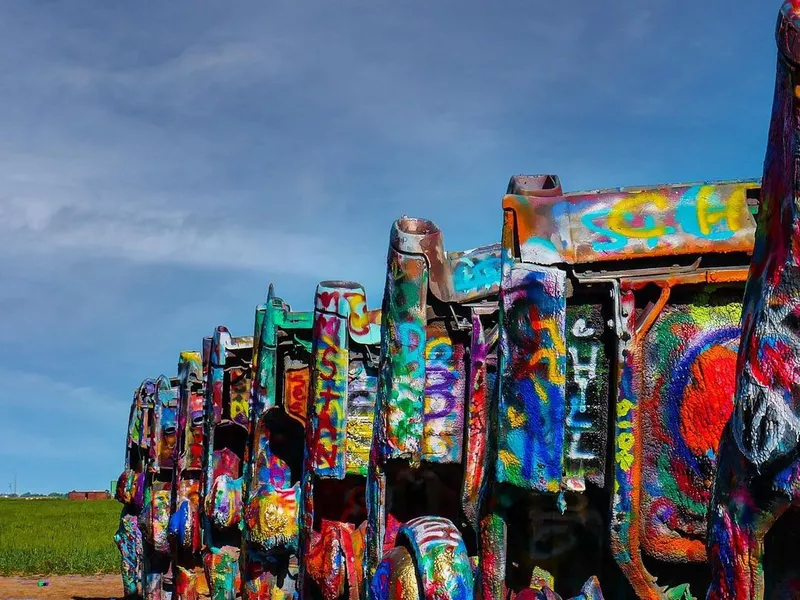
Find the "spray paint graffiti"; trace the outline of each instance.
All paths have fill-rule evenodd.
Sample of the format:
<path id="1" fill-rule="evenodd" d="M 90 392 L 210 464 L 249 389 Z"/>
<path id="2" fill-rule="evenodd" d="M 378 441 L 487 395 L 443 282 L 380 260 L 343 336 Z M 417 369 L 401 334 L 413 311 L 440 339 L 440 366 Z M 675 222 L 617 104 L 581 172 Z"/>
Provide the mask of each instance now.
<path id="1" fill-rule="evenodd" d="M 800 307 L 800 218 L 797 156 L 800 142 L 800 103 L 797 92 L 800 61 L 800 2 L 788 0 L 782 3 L 777 25 L 778 59 L 772 116 L 770 125 L 755 246 L 744 297 L 741 341 L 738 352 L 736 393 L 732 418 L 720 444 L 713 496 L 708 515 L 709 529 L 708 551 L 712 569 L 712 581 L 707 597 L 711 600 L 726 598 L 760 598 L 765 596 L 764 543 L 767 532 L 790 506 L 800 504 L 800 462 L 797 457 L 800 435 L 800 390 L 800 338 L 797 331 Z M 791 590 L 772 588 L 770 597 L 791 597 Z"/>
<path id="2" fill-rule="evenodd" d="M 644 531 L 642 549 L 648 555 L 671 561 L 705 561 L 706 510 L 709 503 L 719 441 L 732 410 L 736 355 L 740 335 L 739 322 L 741 307 L 736 289 L 723 298 L 716 294 L 711 304 L 711 290 L 707 289 L 685 303 L 667 306 L 651 328 L 643 342 L 644 365 L 642 399 L 644 417 L 649 426 L 643 440 L 641 514 Z"/>
<path id="3" fill-rule="evenodd" d="M 443 302 L 451 302 L 462 303 L 486 297 L 497 293 L 500 279 L 500 244 L 485 246 L 462 252 L 445 252 L 442 234 L 436 224 L 427 220 L 404 217 L 393 224 L 390 239 L 391 250 L 408 256 L 413 255 L 424 258 L 425 267 L 429 274 L 430 293 Z"/>
<path id="4" fill-rule="evenodd" d="M 123 506 L 120 518 L 120 526 L 114 537 L 121 554 L 121 574 L 125 595 L 142 597 L 145 592 L 145 551 L 139 519 L 146 500 L 148 463 L 151 455 L 149 450 L 152 439 L 153 415 L 155 403 L 156 382 L 146 378 L 135 392 L 129 416 L 128 431 L 126 442 L 125 467 L 117 482 L 115 497 Z"/>
<path id="5" fill-rule="evenodd" d="M 474 585 L 471 562 L 459 532 L 449 520 L 435 517 L 422 517 L 411 520 L 401 528 L 397 538 L 407 541 L 418 566 L 417 573 L 425 599 L 440 599 L 467 600 L 471 599 Z"/>
<path id="6" fill-rule="evenodd" d="M 562 597 L 554 592 L 548 585 L 540 588 L 532 588 L 524 590 L 516 595 L 516 600 L 561 600 Z M 578 596 L 574 596 L 569 600 L 603 600 L 603 595 L 600 586 L 599 581 L 596 577 L 592 577 L 583 586 Z"/>
<path id="7" fill-rule="evenodd" d="M 384 332 L 382 336 L 382 367 L 379 388 L 379 410 L 381 414 L 375 418 L 382 420 L 378 428 L 376 443 L 380 445 L 379 451 L 382 458 L 410 457 L 418 462 L 420 456 L 424 413 L 424 352 L 426 344 L 423 308 L 426 301 L 428 274 L 424 260 L 391 252 L 388 266 L 386 290 L 384 297 Z"/>
<path id="8" fill-rule="evenodd" d="M 465 350 L 462 345 L 454 343 L 443 322 L 428 324 L 426 332 L 425 363 L 425 381 L 422 454 L 425 461 L 449 463 L 461 462 L 464 434 L 464 429 L 465 361 Z"/>
<path id="9" fill-rule="evenodd" d="M 696 185 L 681 190 L 672 197 L 659 190 L 620 195 L 606 208 L 583 213 L 580 223 L 597 235 L 592 244 L 593 250 L 599 252 L 620 250 L 640 239 L 648 250 L 652 250 L 662 243 L 668 243 L 668 236 L 675 235 L 680 229 L 686 234 L 704 240 L 718 241 L 729 240 L 746 226 L 752 227 L 752 220 L 747 209 L 745 189 L 741 187 L 734 187 L 722 194 L 720 189 L 712 185 Z M 672 200 L 677 196 L 677 204 Z"/>
<path id="10" fill-rule="evenodd" d="M 366 296 L 363 290 L 355 289 L 347 291 L 343 291 L 342 295 L 349 307 L 349 316 L 347 321 L 347 325 L 350 335 L 354 342 L 362 344 L 376 344 L 380 341 L 381 312 L 377 310 L 368 310 L 367 305 Z"/>
<path id="11" fill-rule="evenodd" d="M 479 514 L 481 489 L 485 483 L 488 456 L 487 451 L 489 440 L 489 398 L 492 388 L 488 373 L 488 362 L 490 347 L 494 346 L 493 340 L 487 340 L 481 315 L 472 313 L 472 335 L 470 351 L 470 380 L 468 410 L 468 424 L 465 463 L 465 471 L 461 502 L 464 513 L 475 532 L 479 532 Z"/>
<path id="12" fill-rule="evenodd" d="M 419 593 L 415 567 L 412 556 L 405 547 L 397 547 L 387 550 L 382 559 L 370 584 L 370 600 L 404 600 L 417 597 Z"/>
<path id="13" fill-rule="evenodd" d="M 624 290 L 614 299 L 618 304 L 616 312 L 624 319 L 618 324 L 621 330 L 617 333 L 622 342 L 617 347 L 617 362 L 618 366 L 615 431 L 613 448 L 614 456 L 615 482 L 611 520 L 611 544 L 614 557 L 637 592 L 644 590 L 645 597 L 653 597 L 647 593 L 653 583 L 653 579 L 643 576 L 644 570 L 640 555 L 630 548 L 638 548 L 639 532 L 638 504 L 632 501 L 634 490 L 638 490 L 638 475 L 633 468 L 634 462 L 635 431 L 640 427 L 640 413 L 639 398 L 634 389 L 634 365 L 630 342 L 635 331 L 635 298 L 632 290 Z"/>
<path id="14" fill-rule="evenodd" d="M 287 413 L 297 419 L 300 423 L 305 424 L 307 415 L 307 404 L 310 391 L 310 374 L 308 365 L 301 362 L 293 361 L 287 357 L 284 367 L 284 400 Z"/>
<path id="15" fill-rule="evenodd" d="M 313 449 L 315 453 L 314 467 L 319 476 L 343 477 L 345 470 L 345 457 L 344 452 L 346 441 L 345 408 L 347 389 L 347 374 L 346 351 L 342 349 L 346 343 L 344 338 L 347 334 L 343 321 L 338 315 L 328 315 L 319 311 L 315 317 L 314 338 L 318 348 L 315 352 L 315 369 L 318 377 L 315 388 L 315 414 L 319 420 L 317 435 Z"/>
<path id="16" fill-rule="evenodd" d="M 704 507 L 708 502 L 719 434 L 730 412 L 732 356 L 736 335 L 736 297 L 744 271 L 729 260 L 727 268 L 674 267 L 618 265 L 593 270 L 592 262 L 680 254 L 716 254 L 734 251 L 747 252 L 752 234 L 751 201 L 758 182 L 736 182 L 564 194 L 556 177 L 539 177 L 508 188 L 516 194 L 506 196 L 503 241 L 509 268 L 504 267 L 503 297 L 515 292 L 510 276 L 519 265 L 564 263 L 577 265 L 570 281 L 565 333 L 567 362 L 564 421 L 554 420 L 564 430 L 562 491 L 583 492 L 586 481 L 602 488 L 605 484 L 604 465 L 608 450 L 614 453 L 614 476 L 611 542 L 613 555 L 638 596 L 645 598 L 677 597 L 689 591 L 685 584 L 665 590 L 645 568 L 643 556 L 673 563 L 703 561 Z M 617 372 L 614 439 L 610 445 L 605 442 L 605 386 L 611 372 Z M 503 477 L 504 425 L 523 411 L 505 415 L 501 395 L 498 443 L 498 477 Z M 501 354 L 501 377 L 524 372 L 509 367 Z M 501 553 L 506 542 L 498 530 L 499 541 L 488 540 Z M 605 353 L 616 343 L 615 369 Z M 505 300 L 501 336 L 505 334 L 508 304 Z M 679 288 L 669 308 L 664 309 L 673 287 Z M 555 467 L 548 491 L 557 491 Z M 600 290 L 611 292 L 611 303 L 603 299 Z M 512 463 L 520 453 L 507 452 L 506 456 Z M 721 292 L 734 294 L 723 300 Z M 495 585 L 493 595 L 503 591 Z M 501 506 L 498 517 L 506 518 Z"/>
<path id="17" fill-rule="evenodd" d="M 311 384 L 303 482 L 300 579 L 303 595 L 316 588 L 327 600 L 338 598 L 347 593 L 354 599 L 363 587 L 364 509 L 352 500 L 363 493 L 370 443 L 377 382 L 377 345 L 380 333 L 380 312 L 367 310 L 365 293 L 359 284 L 347 282 L 321 282 L 316 290 L 312 355 Z M 346 501 L 328 499 L 326 504 L 339 507 L 339 515 L 326 510 L 321 518 L 316 516 L 315 496 L 325 498 L 326 489 L 337 495 L 344 494 Z"/>
<path id="18" fill-rule="evenodd" d="M 720 436 L 732 408 L 734 360 L 738 335 L 739 297 L 744 271 L 730 270 L 725 285 L 707 285 L 707 274 L 672 276 L 656 282 L 658 297 L 637 313 L 637 293 L 644 299 L 649 289 L 641 282 L 622 282 L 619 311 L 623 317 L 619 355 L 620 366 L 615 441 L 615 491 L 611 533 L 614 556 L 639 597 L 661 598 L 689 592 L 686 584 L 664 591 L 644 565 L 643 555 L 667 563 L 705 562 L 705 519 Z"/>
<path id="19" fill-rule="evenodd" d="M 246 476 L 246 496 L 243 521 L 246 550 L 244 563 L 243 594 L 247 600 L 261 600 L 294 592 L 296 575 L 291 572 L 291 559 L 298 552 L 300 491 L 299 472 L 301 457 L 295 450 L 302 447 L 302 426 L 305 422 L 309 375 L 309 342 L 312 320 L 311 312 L 296 312 L 275 294 L 271 285 L 261 319 L 256 318 L 253 361 L 253 380 L 251 388 L 251 412 L 252 444 Z"/>
<path id="20" fill-rule="evenodd" d="M 209 591 L 202 566 L 201 547 L 202 542 L 200 512 L 200 476 L 203 458 L 205 420 L 203 386 L 204 370 L 208 363 L 208 357 L 195 352 L 183 352 L 180 356 L 178 366 L 178 401 L 177 422 L 179 455 L 177 468 L 174 472 L 173 485 L 176 509 L 170 518 L 168 531 L 174 556 L 174 584 L 176 600 L 195 600 Z"/>
<path id="21" fill-rule="evenodd" d="M 545 492 L 557 492 L 561 487 L 563 467 L 566 367 L 565 316 L 565 275 L 563 271 L 525 265 L 505 273 L 501 296 L 502 309 L 501 316 L 500 363 L 501 391 L 499 402 L 497 453 L 496 469 L 498 481 L 510 483 L 518 487 Z"/>
<path id="22" fill-rule="evenodd" d="M 566 489 L 573 491 L 584 491 L 586 478 L 600 488 L 604 487 L 605 457 L 607 429 L 608 363 L 604 343 L 606 327 L 601 305 L 572 305 L 567 306 L 566 321 L 567 361 L 566 374 L 566 388 L 567 408 L 564 456 L 564 484 Z"/>
<path id="23" fill-rule="evenodd" d="M 501 275 L 501 258 L 496 246 L 487 251 L 479 250 L 451 256 L 451 264 L 454 293 L 458 296 L 489 295 L 497 292 L 498 285 Z"/>
<path id="24" fill-rule="evenodd" d="M 557 185 L 543 194 L 507 195 L 503 207 L 516 218 L 514 240 L 505 239 L 503 261 L 495 246 L 447 255 L 436 226 L 416 219 L 406 231 L 393 231 L 383 315 L 368 310 L 362 290 L 324 290 L 318 296 L 313 347 L 288 325 L 267 344 L 260 323 L 271 301 L 258 310 L 255 340 L 235 340 L 221 327 L 209 349 L 204 391 L 181 378 L 180 409 L 173 417 L 144 385 L 131 418 L 126 468 L 116 491 L 125 506 L 118 534 L 126 591 L 158 597 L 163 572 L 147 567 L 147 545 L 165 553 L 164 518 L 173 502 L 177 508 L 168 528 L 176 555 L 202 555 L 212 597 L 231 598 L 239 591 L 239 528 L 246 530 L 246 598 L 277 596 L 281 587 L 267 561 L 302 547 L 301 565 L 325 598 L 355 597 L 369 586 L 374 597 L 471 597 L 473 571 L 458 529 L 447 519 L 426 516 L 400 525 L 385 510 L 388 459 L 402 459 L 413 469 L 423 463 L 465 463 L 461 502 L 467 522 L 478 532 L 482 597 L 555 597 L 553 576 L 535 568 L 530 589 L 502 589 L 514 566 L 506 561 L 507 517 L 514 502 L 540 497 L 569 519 L 566 497 L 587 500 L 587 482 L 612 491 L 611 542 L 614 557 L 639 597 L 656 598 L 689 595 L 686 586 L 664 591 L 644 567 L 644 559 L 677 562 L 704 560 L 705 506 L 712 500 L 708 546 L 715 575 L 710 597 L 756 597 L 763 591 L 762 544 L 764 533 L 786 507 L 800 496 L 800 468 L 794 455 L 800 430 L 797 406 L 797 294 L 799 239 L 795 153 L 797 143 L 796 40 L 800 38 L 800 3 L 785 2 L 778 33 L 781 55 L 758 243 L 746 301 L 743 342 L 739 349 L 735 297 L 711 301 L 713 283 L 734 269 L 699 269 L 690 277 L 668 271 L 670 281 L 653 280 L 653 268 L 611 276 L 592 277 L 574 266 L 599 261 L 750 250 L 753 234 L 751 182 L 673 186 L 564 195 Z M 313 494 L 317 484 L 362 476 L 368 472 L 369 526 L 316 516 L 338 503 L 342 494 Z M 273 420 L 281 412 L 297 428 L 308 423 L 302 479 L 302 528 L 298 526 L 298 470 L 283 452 Z M 177 596 L 191 598 L 204 593 L 197 564 L 178 558 L 174 570 Z M 529 540 L 528 559 L 559 560 L 561 545 L 539 553 L 530 531 L 520 530 Z M 584 283 L 612 290 L 610 303 L 584 301 Z M 493 342 L 500 337 L 498 399 L 486 398 L 494 387 Z M 698 285 L 705 291 L 668 302 L 671 287 Z M 487 311 L 500 287 L 501 321 L 498 334 Z M 740 398 L 732 405 L 732 363 L 738 347 Z M 365 587 L 359 562 L 366 538 L 370 558 L 364 572 L 375 577 Z M 373 349 L 382 331 L 381 369 L 378 393 Z M 176 473 L 168 486 L 155 486 L 152 475 L 172 468 Z M 600 598 L 597 580 L 590 580 L 579 597 Z M 605 440 L 608 403 L 615 419 L 613 441 Z M 614 487 L 605 482 L 606 454 L 613 459 Z M 355 513 L 358 501 L 348 492 L 341 514 Z M 662 290 L 657 300 L 642 291 L 651 283 Z M 312 364 L 297 357 L 306 346 L 314 352 Z M 291 320 L 282 301 L 274 299 L 282 318 Z M 710 477 L 716 466 L 716 493 L 711 499 Z M 617 373 L 616 390 L 608 394 L 610 374 Z M 616 344 L 615 369 L 605 354 Z M 731 431 L 723 433 L 722 425 L 732 411 Z M 238 351 L 253 345 L 253 361 Z"/>
<path id="25" fill-rule="evenodd" d="M 706 183 L 645 188 L 626 188 L 584 193 L 563 194 L 560 189 L 546 190 L 544 194 L 508 194 L 504 200 L 504 208 L 516 215 L 516 228 L 522 262 L 541 264 L 574 263 L 642 257 L 653 257 L 698 252 L 740 251 L 747 252 L 752 248 L 755 225 L 748 195 L 756 191 L 759 183 L 752 181 Z"/>
<path id="26" fill-rule="evenodd" d="M 374 594 L 388 593 L 383 586 L 409 584 L 393 570 L 402 569 L 409 563 L 400 550 L 392 547 L 398 542 L 400 520 L 426 513 L 449 526 L 460 541 L 460 533 L 451 521 L 438 516 L 451 509 L 443 494 L 453 493 L 470 516 L 471 527 L 477 530 L 480 495 L 486 471 L 488 425 L 487 356 L 490 350 L 483 333 L 483 317 L 492 324 L 496 322 L 497 305 L 462 306 L 471 301 L 482 302 L 498 292 L 500 274 L 499 245 L 458 253 L 444 253 L 441 233 L 434 223 L 420 219 L 402 218 L 392 228 L 384 300 L 380 381 L 367 489 L 368 520 L 366 577 L 372 579 Z M 461 489 L 451 491 L 432 466 L 463 463 L 465 475 Z M 402 459 L 394 465 L 399 469 L 388 480 L 383 468 L 390 459 Z M 422 563 L 417 563 L 420 582 L 424 579 Z M 386 493 L 392 493 L 392 504 L 387 506 Z M 468 595 L 473 591 L 470 577 Z M 424 594 L 435 594 L 432 587 Z"/>
<path id="27" fill-rule="evenodd" d="M 143 597 L 143 552 L 142 535 L 138 525 L 138 519 L 135 515 L 122 513 L 118 530 L 115 534 L 114 540 L 121 554 L 121 573 L 124 593 L 126 597 Z"/>
<path id="28" fill-rule="evenodd" d="M 225 327 L 221 326 L 216 329 L 211 345 L 206 388 L 206 425 L 205 436 L 207 443 L 203 467 L 202 485 L 204 501 L 203 520 L 204 549 L 203 562 L 212 600 L 232 600 L 240 590 L 241 574 L 238 565 L 241 543 L 241 529 L 243 506 L 244 466 L 248 462 L 249 408 L 244 407 L 242 397 L 249 395 L 254 337 L 232 337 Z M 263 304 L 256 309 L 257 320 L 263 319 Z"/>
<path id="29" fill-rule="evenodd" d="M 149 455 L 146 468 L 144 502 L 138 521 L 142 536 L 144 555 L 144 598 L 159 600 L 165 597 L 164 581 L 170 565 L 170 546 L 168 538 L 168 527 L 172 505 L 173 468 L 177 463 L 177 408 L 178 378 L 172 379 L 162 376 L 156 380 L 153 399 L 152 418 L 149 434 Z"/>
<path id="30" fill-rule="evenodd" d="M 353 547 L 354 525 L 350 523 L 334 522 L 322 519 L 320 532 L 315 534 L 305 559 L 308 577 L 325 600 L 334 600 L 348 596 L 348 583 L 350 584 L 349 597 L 353 599 L 358 598 L 359 580 L 354 578 L 350 581 L 348 576 L 356 573 L 356 561 Z"/>
<path id="31" fill-rule="evenodd" d="M 179 378 L 181 382 L 179 394 L 179 414 L 178 429 L 182 436 L 182 451 L 179 457 L 179 470 L 184 471 L 198 471 L 202 468 L 203 452 L 204 401 L 203 392 L 203 375 L 202 358 L 199 353 L 189 352 L 181 354 L 179 362 Z"/>
<path id="32" fill-rule="evenodd" d="M 372 439 L 375 399 L 377 391 L 377 379 L 375 366 L 370 364 L 368 360 L 358 359 L 351 359 L 348 368 L 348 396 L 346 443 L 347 451 L 347 473 L 366 477 L 368 468 L 369 456 L 369 451 Z"/>

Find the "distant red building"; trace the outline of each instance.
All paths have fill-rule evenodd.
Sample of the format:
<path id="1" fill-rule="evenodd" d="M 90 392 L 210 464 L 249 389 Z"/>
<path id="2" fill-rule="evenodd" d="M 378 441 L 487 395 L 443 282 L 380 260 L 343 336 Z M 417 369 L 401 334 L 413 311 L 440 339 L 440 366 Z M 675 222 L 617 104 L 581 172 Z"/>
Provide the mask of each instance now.
<path id="1" fill-rule="evenodd" d="M 73 491 L 68 492 L 67 498 L 71 500 L 103 500 L 111 498 L 107 491 Z"/>

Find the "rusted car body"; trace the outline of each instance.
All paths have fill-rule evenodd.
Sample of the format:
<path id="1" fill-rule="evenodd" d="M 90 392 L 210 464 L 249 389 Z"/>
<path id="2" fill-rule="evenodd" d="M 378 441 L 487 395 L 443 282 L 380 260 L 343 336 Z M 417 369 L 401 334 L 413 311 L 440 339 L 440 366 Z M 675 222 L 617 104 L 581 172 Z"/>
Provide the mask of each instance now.
<path id="1" fill-rule="evenodd" d="M 239 562 L 242 544 L 242 509 L 244 473 L 248 458 L 250 431 L 249 407 L 253 346 L 253 336 L 233 337 L 225 326 L 216 327 L 211 341 L 209 366 L 205 391 L 205 451 L 202 477 L 203 521 L 203 562 L 212 600 L 232 600 L 240 593 L 241 575 Z"/>
<path id="2" fill-rule="evenodd" d="M 705 546 L 706 517 L 720 436 L 731 412 L 742 293 L 752 246 L 759 185 L 754 181 L 693 184 L 607 190 L 565 194 L 556 176 L 513 177 L 504 204 L 500 337 L 492 483 L 485 497 L 481 539 L 480 578 L 483 598 L 496 598 L 525 589 L 535 569 L 548 571 L 559 590 L 572 595 L 590 576 L 599 575 L 606 588 L 623 591 L 627 587 L 607 561 L 606 545 L 637 598 L 674 598 L 707 585 Z"/>
<path id="3" fill-rule="evenodd" d="M 371 442 L 380 347 L 380 310 L 368 310 L 365 291 L 358 283 L 338 281 L 324 281 L 316 288 L 313 321 L 312 352 L 302 492 L 300 543 L 300 591 L 304 598 L 320 597 L 330 600 L 347 597 L 357 598 L 362 585 L 364 533 L 366 527 L 365 482 Z"/>
<path id="4" fill-rule="evenodd" d="M 169 533 L 173 559 L 174 600 L 195 600 L 209 593 L 202 560 L 201 483 L 205 450 L 205 424 L 206 418 L 204 388 L 210 355 L 211 337 L 203 339 L 203 352 L 181 352 L 178 367 L 178 464 L 174 471 L 173 491 L 175 508 L 169 524 Z"/>
<path id="5" fill-rule="evenodd" d="M 243 596 L 251 600 L 272 600 L 279 591 L 286 596 L 291 596 L 296 586 L 301 472 L 303 459 L 304 430 L 308 397 L 311 344 L 312 312 L 293 312 L 290 306 L 274 294 L 270 285 L 267 301 L 257 313 L 264 316 L 256 319 L 250 413 L 252 438 L 245 485 L 244 520 L 244 536 L 245 546 Z"/>
<path id="6" fill-rule="evenodd" d="M 494 370 L 493 357 L 497 334 L 497 296 L 500 280 L 500 245 L 484 247 L 461 253 L 445 253 L 441 231 L 429 220 L 404 218 L 395 222 L 391 234 L 383 312 L 381 371 L 369 473 L 368 496 L 369 522 L 366 572 L 372 598 L 396 597 L 398 586 L 416 598 L 418 588 L 426 598 L 439 597 L 444 589 L 450 598 L 471 598 L 474 584 L 470 554 L 476 554 L 480 481 L 485 477 L 488 402 Z"/>
<path id="7" fill-rule="evenodd" d="M 134 394 L 129 415 L 126 444 L 124 469 L 117 481 L 115 497 L 123 506 L 119 528 L 114 537 L 121 554 L 121 572 L 125 598 L 142 598 L 144 593 L 144 553 L 142 535 L 139 524 L 139 517 L 144 505 L 146 476 L 150 454 L 149 450 L 156 383 L 151 379 L 146 379 L 140 385 Z"/>

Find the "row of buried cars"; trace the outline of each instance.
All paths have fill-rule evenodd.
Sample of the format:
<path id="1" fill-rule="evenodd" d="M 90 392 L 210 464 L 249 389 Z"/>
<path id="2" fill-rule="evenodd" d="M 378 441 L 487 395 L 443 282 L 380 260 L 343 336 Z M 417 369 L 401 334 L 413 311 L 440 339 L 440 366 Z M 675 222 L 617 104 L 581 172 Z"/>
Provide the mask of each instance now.
<path id="1" fill-rule="evenodd" d="M 732 409 L 743 290 L 753 244 L 760 182 L 738 181 L 565 193 L 556 175 L 513 177 L 504 198 L 501 243 L 462 252 L 447 252 L 440 229 L 428 220 L 403 217 L 392 225 L 382 308 L 370 308 L 364 288 L 353 282 L 325 281 L 317 287 L 311 311 L 296 311 L 273 292 L 256 308 L 254 335 L 237 337 L 220 325 L 198 352 L 181 352 L 176 376 L 144 380 L 136 392 L 130 414 L 125 464 L 115 495 L 124 506 L 118 536 L 126 595 L 153 598 L 275 598 L 297 594 L 302 598 L 523 598 L 556 591 L 566 597 L 601 598 L 600 583 L 617 598 L 688 598 L 707 589 L 706 520 L 719 440 Z"/>

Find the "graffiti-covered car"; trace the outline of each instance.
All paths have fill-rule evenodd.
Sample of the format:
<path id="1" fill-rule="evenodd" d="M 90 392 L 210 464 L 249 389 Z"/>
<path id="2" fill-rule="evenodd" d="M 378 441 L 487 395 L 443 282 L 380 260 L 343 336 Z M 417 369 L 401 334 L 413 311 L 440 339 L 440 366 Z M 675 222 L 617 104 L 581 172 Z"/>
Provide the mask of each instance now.
<path id="1" fill-rule="evenodd" d="M 202 516 L 204 568 L 212 600 L 233 600 L 239 593 L 241 582 L 240 558 L 242 543 L 242 511 L 244 472 L 248 456 L 250 433 L 249 407 L 253 344 L 253 336 L 233 337 L 225 326 L 218 326 L 212 337 L 205 395 L 205 448 L 202 479 L 202 496 L 204 504 Z"/>
<path id="2" fill-rule="evenodd" d="M 497 294 L 500 277 L 500 246 L 496 245 L 458 253 L 445 253 L 441 230 L 431 221 L 404 217 L 392 226 L 383 309 L 381 368 L 369 473 L 368 502 L 369 515 L 367 573 L 373 597 L 392 598 L 397 585 L 404 586 L 404 596 L 416 597 L 418 587 L 426 598 L 442 597 L 471 598 L 474 585 L 471 556 L 476 556 L 479 491 L 485 473 L 488 397 L 494 370 L 492 357 L 497 335 Z"/>
<path id="3" fill-rule="evenodd" d="M 565 194 L 556 176 L 513 177 L 504 204 L 499 371 L 494 487 L 482 552 L 491 594 L 521 590 L 537 567 L 546 570 L 563 593 L 576 593 L 589 576 L 598 575 L 616 589 L 615 570 L 603 565 L 608 530 L 613 558 L 639 598 L 670 597 L 704 587 L 706 515 L 721 432 L 731 413 L 743 286 L 751 253 L 759 185 L 755 180 L 629 188 Z"/>
<path id="4" fill-rule="evenodd" d="M 311 343 L 312 313 L 292 311 L 291 307 L 274 293 L 271 285 L 266 302 L 256 313 L 264 316 L 256 321 L 251 392 L 251 445 L 245 485 L 244 520 L 244 537 L 245 545 L 243 595 L 250 600 L 272 600 L 278 591 L 290 596 L 295 590 L 297 577 L 298 527 L 305 422 L 308 399 Z"/>
<path id="5" fill-rule="evenodd" d="M 300 539 L 301 545 L 300 583 L 303 596 L 307 598 L 321 597 L 327 600 L 358 597 L 362 587 L 364 540 L 366 521 L 365 485 L 372 431 L 380 347 L 380 310 L 368 310 L 365 291 L 360 284 L 343 281 L 324 281 L 317 286 L 314 305 L 311 372 L 303 478 Z"/>
<path id="6" fill-rule="evenodd" d="M 144 591 L 144 564 L 142 535 L 139 524 L 139 516 L 144 504 L 146 472 L 150 456 L 149 447 L 156 385 L 154 380 L 146 379 L 140 385 L 134 394 L 129 414 L 126 442 L 124 468 L 117 482 L 114 498 L 123 505 L 119 528 L 114 537 L 121 554 L 121 573 L 125 598 L 142 598 Z"/>
<path id="7" fill-rule="evenodd" d="M 177 463 L 178 439 L 177 421 L 178 407 L 178 378 L 170 378 L 162 375 L 156 381 L 153 399 L 152 418 L 149 429 L 149 454 L 144 482 L 143 506 L 138 520 L 143 540 L 144 593 L 147 600 L 165 600 L 172 590 L 166 587 L 171 560 L 171 551 L 168 535 L 168 527 L 173 505 L 174 469 Z"/>
<path id="8" fill-rule="evenodd" d="M 203 353 L 184 352 L 180 355 L 178 367 L 178 463 L 174 471 L 173 493 L 175 509 L 168 525 L 173 558 L 174 596 L 176 600 L 195 600 L 202 596 L 207 596 L 209 591 L 202 563 L 201 485 L 205 447 L 205 425 L 206 417 L 204 391 L 204 384 L 210 356 L 211 337 L 203 339 Z"/>

